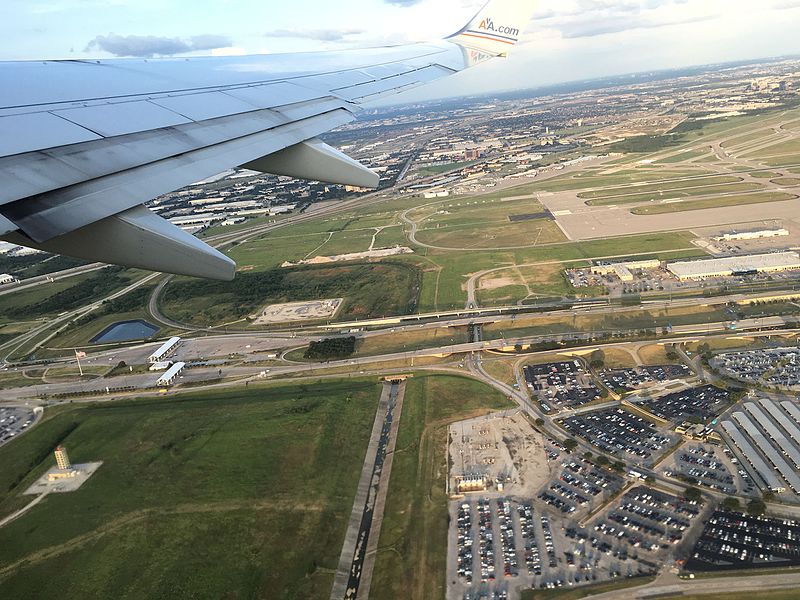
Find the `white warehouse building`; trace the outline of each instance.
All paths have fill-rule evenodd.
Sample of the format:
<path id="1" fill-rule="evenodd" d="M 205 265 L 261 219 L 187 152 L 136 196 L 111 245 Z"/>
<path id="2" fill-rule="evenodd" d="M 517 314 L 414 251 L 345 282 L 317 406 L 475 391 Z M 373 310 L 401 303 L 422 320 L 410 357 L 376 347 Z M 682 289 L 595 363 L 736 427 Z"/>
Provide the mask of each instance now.
<path id="1" fill-rule="evenodd" d="M 181 339 L 182 338 L 176 336 L 170 338 L 165 342 L 152 354 L 148 358 L 148 362 L 152 364 L 162 362 L 167 357 L 176 351 Z"/>
<path id="2" fill-rule="evenodd" d="M 695 280 L 729 276 L 737 274 L 754 273 L 769 273 L 800 269 L 800 257 L 796 251 L 764 254 L 728 257 L 713 259 L 675 262 L 667 265 L 667 269 L 680 280 Z"/>
<path id="3" fill-rule="evenodd" d="M 713 239 L 719 241 L 743 241 L 768 238 L 786 236 L 790 235 L 789 231 L 783 228 L 778 229 L 764 230 L 744 232 L 738 232 L 726 233 Z"/>
<path id="4" fill-rule="evenodd" d="M 185 362 L 175 362 L 156 382 L 156 386 L 160 386 L 169 385 L 173 384 L 175 380 L 183 370 L 185 366 Z"/>

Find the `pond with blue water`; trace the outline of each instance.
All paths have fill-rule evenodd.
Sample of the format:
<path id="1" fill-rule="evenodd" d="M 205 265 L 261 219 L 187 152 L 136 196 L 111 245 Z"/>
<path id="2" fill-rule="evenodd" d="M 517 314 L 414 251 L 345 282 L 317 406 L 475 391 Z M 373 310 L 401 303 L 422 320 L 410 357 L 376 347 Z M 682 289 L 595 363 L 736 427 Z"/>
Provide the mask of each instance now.
<path id="1" fill-rule="evenodd" d="M 91 339 L 89 343 L 112 343 L 148 339 L 158 332 L 160 328 L 140 319 L 138 320 L 130 320 L 117 322 L 110 325 Z"/>

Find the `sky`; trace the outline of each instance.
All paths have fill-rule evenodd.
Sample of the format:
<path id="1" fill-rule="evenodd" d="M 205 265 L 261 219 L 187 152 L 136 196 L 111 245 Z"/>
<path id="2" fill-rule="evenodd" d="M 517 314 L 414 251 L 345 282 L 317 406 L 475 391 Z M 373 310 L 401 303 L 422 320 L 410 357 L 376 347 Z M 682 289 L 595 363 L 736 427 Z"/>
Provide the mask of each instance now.
<path id="1" fill-rule="evenodd" d="M 72 58 L 92 58 L 256 54 L 345 49 L 439 39 L 461 28 L 484 2 L 479 0 L 0 0 L 0 60 Z M 448 96 L 527 88 L 590 78 L 745 59 L 800 54 L 800 0 L 538 0 L 534 17 L 525 31 L 522 44 L 509 58 L 494 61 L 404 95 L 408 101 Z"/>

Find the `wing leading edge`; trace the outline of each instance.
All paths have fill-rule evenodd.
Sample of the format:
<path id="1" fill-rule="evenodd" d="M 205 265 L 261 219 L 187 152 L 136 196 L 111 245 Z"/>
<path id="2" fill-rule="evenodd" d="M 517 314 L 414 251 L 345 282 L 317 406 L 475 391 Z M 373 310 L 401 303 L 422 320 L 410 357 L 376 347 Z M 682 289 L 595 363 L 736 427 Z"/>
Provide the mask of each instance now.
<path id="1" fill-rule="evenodd" d="M 378 175 L 315 138 L 323 133 L 354 119 L 359 105 L 441 78 L 505 53 L 515 43 L 531 15 L 533 2 L 526 0 L 490 0 L 466 26 L 442 42 L 337 53 L 164 60 L 59 61 L 0 63 L 0 176 L 5 184 L 0 191 L 0 239 L 60 254 L 159 271 L 228 280 L 234 277 L 235 262 L 147 209 L 142 202 L 240 165 L 265 172 L 333 183 L 377 187 Z"/>

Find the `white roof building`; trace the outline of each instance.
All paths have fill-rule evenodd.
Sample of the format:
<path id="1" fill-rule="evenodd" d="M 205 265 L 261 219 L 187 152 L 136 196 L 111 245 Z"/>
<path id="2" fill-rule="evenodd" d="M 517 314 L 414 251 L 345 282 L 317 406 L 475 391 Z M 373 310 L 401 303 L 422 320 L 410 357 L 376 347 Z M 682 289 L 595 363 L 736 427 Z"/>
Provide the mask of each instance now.
<path id="1" fill-rule="evenodd" d="M 185 362 L 175 362 L 156 382 L 156 386 L 163 385 L 168 385 L 172 384 L 177 377 L 185 366 Z"/>
<path id="2" fill-rule="evenodd" d="M 176 349 L 182 338 L 176 336 L 170 338 L 159 347 L 154 353 L 150 355 L 148 359 L 150 363 L 159 363 Z"/>
<path id="3" fill-rule="evenodd" d="M 783 252 L 766 254 L 739 256 L 705 260 L 684 261 L 667 264 L 668 270 L 681 280 L 701 279 L 730 276 L 739 273 L 763 272 L 764 273 L 800 269 L 800 257 L 797 252 Z"/>

